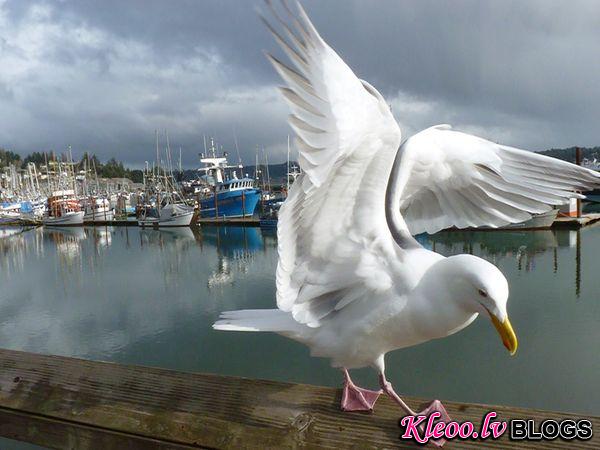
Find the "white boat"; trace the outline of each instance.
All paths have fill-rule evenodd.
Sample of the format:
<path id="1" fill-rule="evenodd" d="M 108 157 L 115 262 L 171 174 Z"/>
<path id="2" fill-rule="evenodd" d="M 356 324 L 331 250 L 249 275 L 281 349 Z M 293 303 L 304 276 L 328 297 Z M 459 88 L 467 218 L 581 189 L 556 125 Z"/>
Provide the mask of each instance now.
<path id="1" fill-rule="evenodd" d="M 553 224 L 558 214 L 559 210 L 557 209 L 553 209 L 545 213 L 537 214 L 532 216 L 532 218 L 526 221 L 501 227 L 498 229 L 543 229 L 552 227 Z"/>
<path id="2" fill-rule="evenodd" d="M 62 215 L 57 217 L 51 216 L 45 216 L 42 221 L 44 225 L 58 226 L 75 225 L 83 225 L 83 221 L 84 211 L 65 211 Z"/>
<path id="3" fill-rule="evenodd" d="M 31 201 L 26 200 L 0 204 L 0 220 L 6 221 L 7 220 L 12 220 L 17 221 L 21 219 L 30 220 L 39 220 L 43 215 L 46 207 L 44 198 Z"/>
<path id="4" fill-rule="evenodd" d="M 559 212 L 559 209 L 553 209 L 547 212 L 539 214 L 534 214 L 531 219 L 519 223 L 515 223 L 495 228 L 487 226 L 472 228 L 467 228 L 467 230 L 522 230 L 545 229 L 551 228 Z"/>
<path id="5" fill-rule="evenodd" d="M 158 132 L 156 138 L 156 155 L 157 165 L 150 170 L 148 164 L 143 172 L 144 191 L 143 202 L 139 209 L 138 216 L 138 226 L 143 227 L 186 227 L 191 225 L 194 214 L 194 206 L 187 205 L 171 171 L 161 168 L 160 163 L 158 137 Z M 167 160 L 171 160 L 169 143 L 167 134 Z"/>
<path id="6" fill-rule="evenodd" d="M 0 218 L 7 221 L 12 220 L 16 221 L 21 218 L 20 207 L 20 203 L 11 203 L 13 204 L 0 205 Z"/>
<path id="7" fill-rule="evenodd" d="M 138 225 L 142 227 L 183 227 L 190 226 L 194 215 L 194 208 L 184 204 L 169 203 L 161 208 L 157 214 L 157 209 L 153 208 L 147 207 L 142 210 L 138 219 Z"/>
<path id="8" fill-rule="evenodd" d="M 91 197 L 83 201 L 84 211 L 84 222 L 103 222 L 112 221 L 114 218 L 114 210 L 110 207 L 110 203 L 108 199 L 104 198 Z"/>
<path id="9" fill-rule="evenodd" d="M 81 209 L 80 204 L 75 195 L 74 190 L 64 190 L 53 192 L 52 196 L 48 198 L 48 209 L 42 220 L 44 225 L 58 226 L 81 225 L 83 224 L 84 213 Z"/>

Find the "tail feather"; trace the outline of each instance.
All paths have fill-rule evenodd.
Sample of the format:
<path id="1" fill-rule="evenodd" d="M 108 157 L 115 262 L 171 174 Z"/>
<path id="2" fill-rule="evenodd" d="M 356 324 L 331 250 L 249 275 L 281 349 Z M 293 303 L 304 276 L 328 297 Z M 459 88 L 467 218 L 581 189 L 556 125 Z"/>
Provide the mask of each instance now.
<path id="1" fill-rule="evenodd" d="M 290 313 L 277 309 L 256 309 L 252 310 L 246 310 L 228 311 L 222 312 L 218 320 L 213 325 L 213 329 L 227 331 L 251 331 L 274 332 L 292 332 L 298 329 L 299 325 L 292 317 Z"/>

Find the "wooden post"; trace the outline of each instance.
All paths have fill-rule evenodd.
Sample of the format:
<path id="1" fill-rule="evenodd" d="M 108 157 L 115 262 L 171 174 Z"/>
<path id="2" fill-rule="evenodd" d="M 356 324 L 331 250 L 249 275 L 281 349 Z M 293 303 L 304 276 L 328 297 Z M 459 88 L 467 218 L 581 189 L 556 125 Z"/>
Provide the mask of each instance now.
<path id="1" fill-rule="evenodd" d="M 575 275 L 575 289 L 576 297 L 579 298 L 581 290 L 581 231 L 577 229 L 576 234 L 576 246 Z"/>
<path id="2" fill-rule="evenodd" d="M 242 190 L 242 215 L 245 220 L 245 192 L 246 191 Z"/>
<path id="3" fill-rule="evenodd" d="M 199 191 L 197 194 L 198 213 L 198 217 L 202 218 L 201 214 L 202 208 L 201 198 L 201 194 Z"/>
<path id="4" fill-rule="evenodd" d="M 576 164 L 580 166 L 581 166 L 582 160 L 582 152 L 580 147 L 576 147 Z M 579 219 L 582 215 L 581 199 L 577 199 L 577 216 Z"/>

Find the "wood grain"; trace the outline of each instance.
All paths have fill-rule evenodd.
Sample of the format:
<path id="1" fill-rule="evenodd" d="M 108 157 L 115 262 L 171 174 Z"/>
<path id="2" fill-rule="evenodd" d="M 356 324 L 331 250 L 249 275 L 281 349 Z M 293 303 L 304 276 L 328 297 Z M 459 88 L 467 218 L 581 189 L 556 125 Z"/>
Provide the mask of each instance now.
<path id="1" fill-rule="evenodd" d="M 125 449 L 253 448 L 268 449 L 295 448 L 417 448 L 413 443 L 400 441 L 398 424 L 399 410 L 387 398 L 381 397 L 373 414 L 339 412 L 340 389 L 194 373 L 184 373 L 167 370 L 5 350 L 0 350 L 0 435 L 53 448 L 66 449 Z M 459 421 L 470 420 L 478 424 L 488 410 L 498 411 L 500 421 L 512 418 L 582 418 L 574 414 L 550 412 L 507 407 L 445 402 L 450 416 Z M 497 441 L 455 441 L 447 443 L 444 448 L 512 448 L 578 449 L 600 448 L 600 439 L 596 437 L 587 441 L 512 442 L 504 437 Z M 407 397 L 409 403 L 416 408 L 424 400 Z M 600 418 L 591 418 L 594 428 L 600 434 Z"/>

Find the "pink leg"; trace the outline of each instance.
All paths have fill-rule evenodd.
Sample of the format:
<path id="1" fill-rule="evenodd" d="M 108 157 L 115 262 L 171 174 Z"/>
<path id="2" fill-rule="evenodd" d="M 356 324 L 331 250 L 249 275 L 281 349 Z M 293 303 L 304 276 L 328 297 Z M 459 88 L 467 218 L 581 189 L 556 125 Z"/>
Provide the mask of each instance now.
<path id="1" fill-rule="evenodd" d="M 441 416 L 439 420 L 448 423 L 451 419 L 441 402 L 438 400 L 433 400 L 427 408 L 420 412 L 415 412 L 402 400 L 394 390 L 390 382 L 386 379 L 384 374 L 380 373 L 379 379 L 382 390 L 404 410 L 408 415 L 417 416 L 428 416 L 434 412 L 439 412 Z M 444 446 L 445 440 L 441 439 L 439 440 L 431 440 L 430 442 L 439 447 Z M 419 427 L 423 432 L 423 424 Z"/>
<path id="2" fill-rule="evenodd" d="M 382 391 L 371 391 L 357 386 L 353 383 L 347 370 L 348 369 L 343 369 L 345 379 L 343 389 L 341 404 L 341 409 L 344 411 L 372 411 L 375 403 Z"/>

